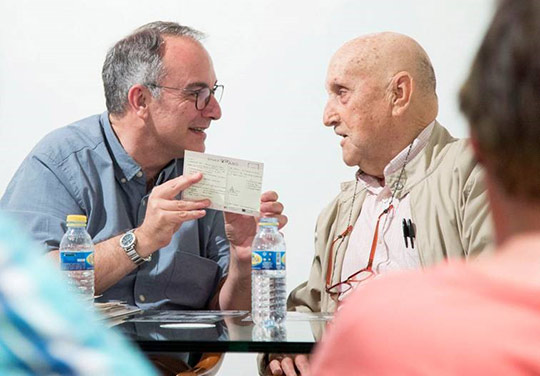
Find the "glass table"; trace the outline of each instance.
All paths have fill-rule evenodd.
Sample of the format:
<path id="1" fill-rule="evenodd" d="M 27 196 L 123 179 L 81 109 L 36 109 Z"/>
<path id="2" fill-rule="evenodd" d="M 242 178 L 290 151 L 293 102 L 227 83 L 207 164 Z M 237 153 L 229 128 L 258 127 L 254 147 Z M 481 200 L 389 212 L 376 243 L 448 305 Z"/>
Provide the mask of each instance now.
<path id="1" fill-rule="evenodd" d="M 331 318 L 331 314 L 325 313 L 308 313 L 288 312 L 287 318 L 281 327 L 270 330 L 264 330 L 254 325 L 248 311 L 146 311 L 141 314 L 131 318 L 116 327 L 135 342 L 145 352 L 251 352 L 284 353 L 310 353 L 326 324 Z"/>

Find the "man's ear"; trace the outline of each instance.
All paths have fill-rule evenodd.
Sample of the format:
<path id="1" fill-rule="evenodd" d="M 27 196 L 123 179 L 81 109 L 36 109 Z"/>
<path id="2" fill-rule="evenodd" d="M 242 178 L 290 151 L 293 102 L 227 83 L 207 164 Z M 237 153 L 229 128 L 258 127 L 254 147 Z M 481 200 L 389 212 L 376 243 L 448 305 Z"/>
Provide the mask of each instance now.
<path id="1" fill-rule="evenodd" d="M 412 93 L 414 89 L 414 83 L 413 79 L 409 73 L 405 71 L 396 73 L 393 78 L 391 84 L 391 93 L 392 115 L 397 116 L 401 115 L 409 106 L 411 101 Z"/>
<path id="2" fill-rule="evenodd" d="M 151 94 L 149 90 L 145 86 L 140 84 L 136 84 L 131 87 L 128 92 L 128 105 L 131 110 L 139 117 L 143 119 L 147 117 L 148 110 L 148 106 L 150 101 Z"/>

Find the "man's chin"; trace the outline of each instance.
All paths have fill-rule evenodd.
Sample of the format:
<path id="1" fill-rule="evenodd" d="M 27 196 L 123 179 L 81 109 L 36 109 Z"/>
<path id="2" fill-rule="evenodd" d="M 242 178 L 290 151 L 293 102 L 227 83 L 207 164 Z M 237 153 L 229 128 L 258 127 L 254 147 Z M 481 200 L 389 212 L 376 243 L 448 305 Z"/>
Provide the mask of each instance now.
<path id="1" fill-rule="evenodd" d="M 206 148 L 204 144 L 200 145 L 194 146 L 192 146 L 187 147 L 185 150 L 187 150 L 195 152 L 204 153 L 206 149 Z"/>
<path id="2" fill-rule="evenodd" d="M 349 156 L 345 155 L 342 156 L 344 162 L 347 166 L 352 167 L 358 166 L 358 161 L 354 159 Z"/>

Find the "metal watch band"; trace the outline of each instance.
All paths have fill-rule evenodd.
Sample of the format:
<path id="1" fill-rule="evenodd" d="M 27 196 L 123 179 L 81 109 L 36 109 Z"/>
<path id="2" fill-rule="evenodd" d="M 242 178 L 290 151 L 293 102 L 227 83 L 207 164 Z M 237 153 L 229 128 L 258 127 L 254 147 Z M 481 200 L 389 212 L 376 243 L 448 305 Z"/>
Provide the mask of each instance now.
<path id="1" fill-rule="evenodd" d="M 135 248 L 136 244 L 136 239 L 135 237 L 135 241 L 130 245 L 126 247 L 123 246 L 121 240 L 120 243 L 121 247 L 123 248 L 127 255 L 133 263 L 137 266 L 141 265 L 142 263 L 151 261 L 151 255 L 145 258 L 141 257 L 137 252 Z M 134 237 L 134 230 L 129 230 L 125 235 L 129 233 L 133 234 Z"/>

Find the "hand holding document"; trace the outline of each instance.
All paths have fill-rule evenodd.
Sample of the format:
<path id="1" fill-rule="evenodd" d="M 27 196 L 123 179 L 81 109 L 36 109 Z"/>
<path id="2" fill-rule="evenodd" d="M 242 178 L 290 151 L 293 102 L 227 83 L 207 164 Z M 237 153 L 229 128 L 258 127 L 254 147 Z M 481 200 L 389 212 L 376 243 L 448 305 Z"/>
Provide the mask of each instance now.
<path id="1" fill-rule="evenodd" d="M 263 163 L 225 157 L 185 150 L 183 175 L 188 175 L 199 171 L 204 175 L 202 180 L 183 191 L 181 198 L 191 200 L 210 199 L 212 204 L 209 208 L 223 211 L 254 216 L 259 216 L 259 211 L 263 172 Z"/>

